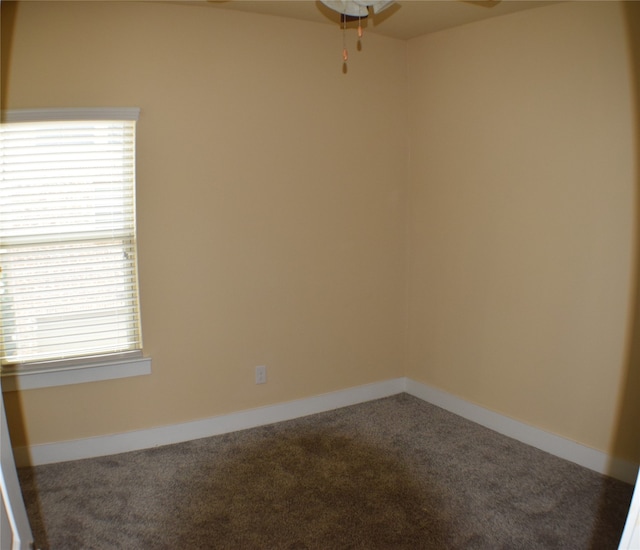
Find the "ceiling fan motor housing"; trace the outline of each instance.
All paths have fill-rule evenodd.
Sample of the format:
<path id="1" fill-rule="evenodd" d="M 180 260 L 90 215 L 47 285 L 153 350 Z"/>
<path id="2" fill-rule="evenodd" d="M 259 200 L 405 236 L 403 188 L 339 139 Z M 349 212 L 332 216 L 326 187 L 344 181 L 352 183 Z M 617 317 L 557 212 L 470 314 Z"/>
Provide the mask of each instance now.
<path id="1" fill-rule="evenodd" d="M 359 19 L 366 18 L 369 14 L 369 6 L 373 9 L 374 14 L 379 13 L 391 5 L 395 3 L 395 0 L 320 0 L 324 5 L 344 16 L 346 21 L 352 20 L 348 18 Z"/>

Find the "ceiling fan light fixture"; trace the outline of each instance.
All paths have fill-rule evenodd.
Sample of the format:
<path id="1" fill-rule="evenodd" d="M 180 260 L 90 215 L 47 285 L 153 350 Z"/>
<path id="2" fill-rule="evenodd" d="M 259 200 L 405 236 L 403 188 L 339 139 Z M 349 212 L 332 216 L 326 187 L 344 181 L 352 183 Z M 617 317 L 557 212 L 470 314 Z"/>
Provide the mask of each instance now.
<path id="1" fill-rule="evenodd" d="M 358 17 L 363 18 L 368 16 L 369 12 L 369 7 L 372 7 L 374 14 L 379 13 L 393 4 L 396 0 L 320 0 L 322 4 L 335 11 L 343 15 L 358 18 Z"/>

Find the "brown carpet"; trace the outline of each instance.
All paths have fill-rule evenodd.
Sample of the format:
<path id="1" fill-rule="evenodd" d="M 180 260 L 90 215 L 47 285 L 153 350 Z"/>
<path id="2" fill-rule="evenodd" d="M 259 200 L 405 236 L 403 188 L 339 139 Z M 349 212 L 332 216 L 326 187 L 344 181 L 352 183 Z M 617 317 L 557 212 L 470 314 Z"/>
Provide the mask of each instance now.
<path id="1" fill-rule="evenodd" d="M 38 547 L 52 550 L 99 549 L 495 549 L 617 549 L 633 488 L 498 434 L 410 396 L 404 394 L 283 423 L 165 447 L 88 460 L 21 469 L 19 475 Z"/>

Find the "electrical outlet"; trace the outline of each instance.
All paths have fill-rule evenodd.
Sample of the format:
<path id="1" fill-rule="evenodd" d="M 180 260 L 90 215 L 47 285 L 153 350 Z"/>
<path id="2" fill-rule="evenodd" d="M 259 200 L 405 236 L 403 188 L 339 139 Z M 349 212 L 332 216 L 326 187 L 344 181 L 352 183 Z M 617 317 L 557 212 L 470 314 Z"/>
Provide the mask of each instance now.
<path id="1" fill-rule="evenodd" d="M 264 365 L 260 366 L 257 366 L 255 370 L 255 383 L 258 384 L 265 384 L 267 381 L 267 374 L 266 369 L 268 368 Z"/>

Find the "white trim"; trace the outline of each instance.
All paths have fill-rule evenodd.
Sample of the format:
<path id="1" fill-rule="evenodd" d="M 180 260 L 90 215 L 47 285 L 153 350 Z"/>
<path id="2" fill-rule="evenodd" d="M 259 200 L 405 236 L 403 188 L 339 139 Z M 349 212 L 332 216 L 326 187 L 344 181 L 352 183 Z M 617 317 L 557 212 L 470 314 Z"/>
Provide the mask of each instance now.
<path id="1" fill-rule="evenodd" d="M 130 432 L 61 442 L 14 448 L 15 459 L 18 466 L 37 465 L 96 457 L 149 448 L 207 437 L 284 421 L 394 395 L 404 391 L 404 378 L 399 378 L 319 395 L 307 398 L 185 423 Z"/>
<path id="2" fill-rule="evenodd" d="M 68 366 L 52 366 L 36 370 L 14 371 L 2 372 L 1 379 L 3 392 L 34 389 L 90 382 L 102 381 L 151 374 L 151 358 L 146 357 L 131 359 L 121 359 Z"/>
<path id="3" fill-rule="evenodd" d="M 381 382 L 346 389 L 297 400 L 185 423 L 97 437 L 15 448 L 16 463 L 20 466 L 37 465 L 103 456 L 208 437 L 293 419 L 389 396 L 404 392 L 507 436 L 600 473 L 634 484 L 638 470 L 638 464 L 614 458 L 604 453 L 504 416 L 427 385 L 405 378 L 397 378 Z"/>
<path id="4" fill-rule="evenodd" d="M 2 110 L 2 119 L 3 123 L 56 121 L 79 120 L 139 120 L 140 108 L 108 108 L 62 108 Z"/>
<path id="5" fill-rule="evenodd" d="M 638 464 L 612 457 L 602 452 L 502 415 L 461 399 L 436 388 L 412 380 L 406 379 L 406 392 L 425 401 L 507 436 L 602 474 L 633 484 L 638 473 Z"/>
<path id="6" fill-rule="evenodd" d="M 639 476 L 633 495 L 630 507 L 619 545 L 619 550 L 637 550 L 640 546 L 640 476 Z"/>
<path id="7" fill-rule="evenodd" d="M 8 540 L 11 550 L 26 550 L 32 548 L 33 538 L 15 466 L 6 418 L 4 403 L 0 395 L 0 529 L 2 533 L 0 544 L 4 549 Z M 8 535 L 4 530 L 8 529 Z"/>

